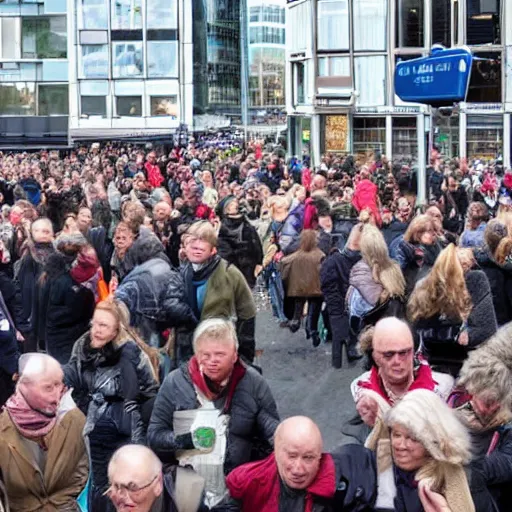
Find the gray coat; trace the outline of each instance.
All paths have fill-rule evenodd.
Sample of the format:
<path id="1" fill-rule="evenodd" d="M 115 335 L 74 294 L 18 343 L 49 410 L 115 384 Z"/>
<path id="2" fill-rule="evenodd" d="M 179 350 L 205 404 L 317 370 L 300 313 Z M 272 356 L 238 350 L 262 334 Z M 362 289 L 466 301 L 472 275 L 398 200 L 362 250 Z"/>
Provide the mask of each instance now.
<path id="1" fill-rule="evenodd" d="M 224 473 L 228 473 L 233 469 L 251 460 L 251 455 L 257 444 L 272 447 L 274 433 L 279 423 L 279 417 L 276 404 L 267 383 L 255 369 L 248 367 L 244 376 L 238 384 L 234 392 L 229 413 L 230 415 Z M 187 365 L 183 365 L 169 374 L 163 383 L 155 402 L 148 430 L 148 444 L 164 462 L 175 462 L 175 450 L 194 448 L 190 444 L 190 436 L 175 436 L 173 429 L 173 411 L 197 409 L 199 406 L 196 394 Z M 221 408 L 222 398 L 215 402 L 216 407 Z"/>

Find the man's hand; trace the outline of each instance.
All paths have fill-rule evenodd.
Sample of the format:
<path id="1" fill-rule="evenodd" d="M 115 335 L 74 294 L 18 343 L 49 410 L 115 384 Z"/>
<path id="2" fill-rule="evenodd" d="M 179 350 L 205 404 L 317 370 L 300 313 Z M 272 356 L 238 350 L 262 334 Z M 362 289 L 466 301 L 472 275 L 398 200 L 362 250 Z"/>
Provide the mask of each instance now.
<path id="1" fill-rule="evenodd" d="M 367 396 L 362 396 L 355 406 L 364 423 L 369 426 L 373 428 L 377 419 L 378 413 L 378 405 L 376 401 L 372 398 Z"/>
<path id="2" fill-rule="evenodd" d="M 16 337 L 17 341 L 21 343 L 25 341 L 25 339 L 21 332 L 17 330 L 16 331 Z"/>
<path id="3" fill-rule="evenodd" d="M 255 269 L 254 270 L 254 277 L 257 278 L 261 272 L 263 268 L 262 265 L 256 265 Z"/>
<path id="4" fill-rule="evenodd" d="M 420 500 L 423 506 L 425 512 L 452 512 L 445 498 L 440 494 L 435 492 L 430 489 L 429 484 L 425 484 L 424 482 L 420 482 L 418 489 Z"/>

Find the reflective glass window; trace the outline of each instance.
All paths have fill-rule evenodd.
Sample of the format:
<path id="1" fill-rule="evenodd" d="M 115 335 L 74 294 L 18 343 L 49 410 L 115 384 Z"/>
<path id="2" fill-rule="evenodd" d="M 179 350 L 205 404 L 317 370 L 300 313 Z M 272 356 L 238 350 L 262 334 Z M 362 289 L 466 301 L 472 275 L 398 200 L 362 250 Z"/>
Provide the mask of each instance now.
<path id="1" fill-rule="evenodd" d="M 57 58 L 67 58 L 67 25 L 65 16 L 56 16 L 54 17 L 28 17 L 22 19 L 22 58 L 36 58 L 40 59 Z"/>
<path id="2" fill-rule="evenodd" d="M 68 84 L 39 84 L 38 89 L 38 115 L 46 116 L 51 115 L 67 115 L 69 112 L 69 101 Z"/>
<path id="3" fill-rule="evenodd" d="M 500 22 L 501 0 L 467 0 L 466 10 L 467 14 L 466 44 L 470 45 L 489 44 L 501 44 L 501 26 Z"/>
<path id="4" fill-rule="evenodd" d="M 147 3 L 147 29 L 168 29 L 177 28 L 177 0 L 149 0 Z"/>
<path id="5" fill-rule="evenodd" d="M 173 77 L 177 76 L 177 69 L 178 47 L 177 42 L 173 41 L 173 42 L 152 41 L 147 43 L 148 72 L 148 76 L 153 78 L 164 77 Z"/>
<path id="6" fill-rule="evenodd" d="M 82 28 L 87 29 L 108 29 L 108 2 L 104 0 L 82 0 Z"/>
<path id="7" fill-rule="evenodd" d="M 386 104 L 386 57 L 382 56 L 369 56 L 367 57 L 356 57 L 354 60 L 355 66 L 355 86 L 360 95 L 357 99 L 357 104 L 361 106 L 377 106 Z"/>
<path id="8" fill-rule="evenodd" d="M 318 5 L 318 50 L 349 50 L 349 23 L 348 0 L 319 0 Z"/>
<path id="9" fill-rule="evenodd" d="M 138 29 L 142 28 L 142 0 L 112 0 L 111 3 L 112 10 L 111 19 L 112 30 L 132 29 Z"/>
<path id="10" fill-rule="evenodd" d="M 432 44 L 441 44 L 447 47 L 451 47 L 451 3 L 444 0 L 432 0 Z"/>
<path id="11" fill-rule="evenodd" d="M 31 82 L 20 82 L 16 83 L 4 83 L 0 84 L 0 115 L 14 115 L 18 116 L 22 115 L 36 115 L 35 83 Z"/>
<path id="12" fill-rule="evenodd" d="M 171 96 L 151 96 L 151 116 L 168 116 L 174 119 L 178 118 L 178 106 L 177 95 Z"/>
<path id="13" fill-rule="evenodd" d="M 142 43 L 138 42 L 120 43 L 117 42 L 112 45 L 113 51 L 113 74 L 114 78 L 138 77 L 142 77 L 144 72 L 144 67 Z"/>
<path id="14" fill-rule="evenodd" d="M 424 0 L 396 0 L 397 15 L 396 30 L 397 28 L 396 39 L 396 43 L 397 47 L 424 47 Z"/>
<path id="15" fill-rule="evenodd" d="M 142 96 L 117 96 L 116 99 L 117 116 L 142 116 Z"/>
<path id="16" fill-rule="evenodd" d="M 102 116 L 107 116 L 106 100 L 107 100 L 106 96 L 87 96 L 81 95 L 81 115 Z"/>
<path id="17" fill-rule="evenodd" d="M 107 45 L 82 45 L 82 65 L 81 70 L 83 78 L 108 78 L 108 49 Z"/>
<path id="18" fill-rule="evenodd" d="M 353 8 L 354 10 L 354 49 L 363 51 L 368 50 L 382 51 L 386 50 L 387 31 L 386 26 L 387 0 L 354 0 Z"/>

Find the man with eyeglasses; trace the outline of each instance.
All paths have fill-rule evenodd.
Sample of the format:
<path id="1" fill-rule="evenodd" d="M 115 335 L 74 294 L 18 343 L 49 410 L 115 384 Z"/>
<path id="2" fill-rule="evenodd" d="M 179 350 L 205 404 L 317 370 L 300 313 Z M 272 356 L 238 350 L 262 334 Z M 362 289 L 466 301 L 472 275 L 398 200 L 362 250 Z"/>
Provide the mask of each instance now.
<path id="1" fill-rule="evenodd" d="M 413 335 L 407 323 L 395 317 L 388 317 L 377 322 L 373 332 L 371 346 L 367 352 L 373 364 L 371 370 L 363 374 L 352 383 L 351 388 L 356 404 L 356 408 L 363 422 L 370 427 L 374 426 L 378 418 L 404 396 L 409 391 L 416 389 L 426 389 L 436 392 L 446 399 L 453 386 L 453 379 L 448 375 L 434 374 L 426 361 L 415 357 Z"/>
<path id="2" fill-rule="evenodd" d="M 117 512 L 133 511 L 140 512 L 176 512 L 180 510 L 197 511 L 205 510 L 202 505 L 202 482 L 196 475 L 184 480 L 178 477 L 180 482 L 176 482 L 175 473 L 163 470 L 162 464 L 156 455 L 147 447 L 140 445 L 125 445 L 116 451 L 110 461 L 108 468 L 109 481 L 110 485 L 107 492 Z"/>

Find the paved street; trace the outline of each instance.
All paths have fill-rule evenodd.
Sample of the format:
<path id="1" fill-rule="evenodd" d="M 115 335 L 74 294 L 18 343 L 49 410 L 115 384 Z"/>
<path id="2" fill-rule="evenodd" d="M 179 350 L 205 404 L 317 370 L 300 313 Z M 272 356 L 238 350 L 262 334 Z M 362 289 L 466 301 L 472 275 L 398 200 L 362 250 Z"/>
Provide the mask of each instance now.
<path id="1" fill-rule="evenodd" d="M 313 418 L 319 425 L 322 431 L 326 450 L 330 450 L 342 443 L 341 425 L 353 414 L 354 409 L 349 387 L 353 379 L 363 371 L 361 363 L 348 366 L 344 359 L 344 367 L 340 371 L 331 367 L 331 344 L 322 344 L 317 349 L 313 347 L 310 340 L 306 340 L 305 333 L 303 329 L 293 335 L 288 329 L 281 329 L 272 317 L 270 312 L 264 310 L 257 313 L 257 349 L 264 349 L 258 363 L 263 367 L 264 375 L 271 387 L 282 418 L 299 414 L 304 414 Z"/>

